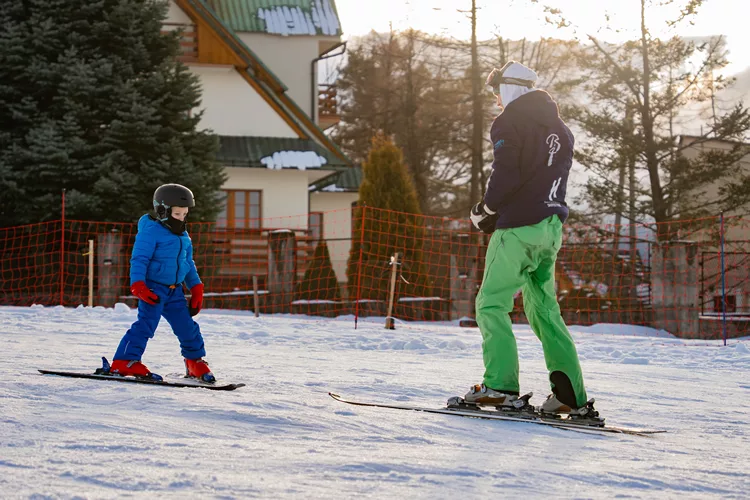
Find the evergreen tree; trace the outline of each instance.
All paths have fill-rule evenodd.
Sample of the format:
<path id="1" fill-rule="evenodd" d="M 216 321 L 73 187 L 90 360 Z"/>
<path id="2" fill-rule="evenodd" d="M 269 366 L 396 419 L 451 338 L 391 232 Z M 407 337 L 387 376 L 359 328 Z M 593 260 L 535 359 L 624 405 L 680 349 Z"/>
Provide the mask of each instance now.
<path id="1" fill-rule="evenodd" d="M 750 129 L 750 111 L 740 103 L 722 111 L 710 106 L 708 118 L 695 111 L 715 103 L 716 93 L 732 82 L 720 76 L 721 69 L 727 65 L 726 51 L 721 37 L 703 41 L 687 40 L 679 37 L 663 40 L 653 37 L 648 28 L 647 9 L 653 2 L 640 0 L 641 14 L 640 39 L 618 45 L 608 45 L 589 35 L 591 45 L 580 52 L 579 63 L 583 73 L 579 82 L 587 103 L 564 108 L 564 113 L 582 127 L 587 137 L 577 146 L 576 158 L 590 172 L 583 198 L 593 212 L 629 219 L 630 223 L 656 221 L 659 241 L 680 236 L 670 226 L 670 221 L 684 221 L 735 209 L 750 201 L 750 183 L 736 163 L 750 150 L 741 142 Z M 695 16 L 703 0 L 686 0 L 686 4 L 669 24 L 674 25 Z M 723 150 L 701 147 L 711 139 L 734 145 Z M 709 184 L 721 185 L 717 196 L 707 197 L 705 191 Z M 685 133 L 697 136 L 695 142 L 679 144 L 679 137 Z M 683 154 L 687 148 L 696 146 L 700 152 L 693 159 Z"/>
<path id="2" fill-rule="evenodd" d="M 337 83 L 344 97 L 341 110 L 342 122 L 334 132 L 334 138 L 355 161 L 365 161 L 370 147 L 373 131 L 378 130 L 394 138 L 394 142 L 402 149 L 416 191 L 420 210 L 429 212 L 443 204 L 441 193 L 460 190 L 457 180 L 466 173 L 466 137 L 471 121 L 471 107 L 466 98 L 469 83 L 465 76 L 465 62 L 456 70 L 455 50 L 435 48 L 439 39 L 411 30 L 401 34 L 391 33 L 382 37 L 374 33 L 364 39 L 348 53 L 348 62 Z"/>
<path id="3" fill-rule="evenodd" d="M 325 240 L 321 240 L 317 244 L 310 264 L 306 271 L 304 276 L 298 287 L 296 300 L 324 300 L 339 301 L 341 297 L 339 286 L 334 269 L 333 269 L 328 248 Z"/>
<path id="4" fill-rule="evenodd" d="M 352 246 L 347 271 L 350 298 L 355 299 L 358 282 L 360 287 L 360 297 L 365 299 L 386 300 L 388 292 L 390 269 L 388 265 L 392 256 L 399 251 L 402 265 L 399 271 L 408 283 L 400 287 L 401 294 L 413 296 L 427 296 L 431 291 L 426 279 L 426 267 L 423 261 L 422 244 L 424 219 L 420 215 L 416 189 L 404 164 L 401 150 L 393 144 L 391 139 L 379 133 L 372 140 L 372 147 L 367 160 L 363 165 L 364 179 L 360 187 L 358 205 L 352 238 Z M 360 252 L 363 261 L 360 273 Z M 362 216 L 365 212 L 364 222 Z"/>
<path id="5" fill-rule="evenodd" d="M 427 214 L 465 217 L 475 200 L 470 199 L 469 183 L 474 145 L 472 141 L 473 119 L 471 72 L 472 63 L 470 43 L 440 36 L 431 36 L 412 30 L 382 34 L 373 33 L 350 41 L 346 65 L 342 70 L 337 85 L 342 99 L 341 122 L 333 132 L 334 138 L 353 160 L 366 161 L 374 131 L 378 130 L 393 138 L 395 144 L 403 150 L 406 163 L 415 185 L 421 210 Z M 572 48 L 575 43 L 550 39 L 513 41 L 498 38 L 479 42 L 478 52 L 479 73 L 482 81 L 493 67 L 501 68 L 510 58 L 533 67 L 540 74 L 539 87 L 548 89 L 566 76 L 574 61 Z M 484 127 L 481 151 L 484 165 L 491 165 L 492 159 L 488 126 L 499 111 L 491 95 L 482 93 L 480 99 L 482 105 L 481 118 Z M 485 185 L 490 168 L 485 168 L 480 177 L 480 184 Z M 555 95 L 559 98 L 563 89 L 554 88 Z"/>
<path id="6" fill-rule="evenodd" d="M 178 34 L 161 34 L 169 3 L 152 0 L 0 0 L 0 227 L 60 218 L 61 190 L 66 189 L 66 215 L 73 220 L 133 221 L 150 208 L 151 195 L 160 184 L 174 182 L 186 185 L 195 192 L 197 205 L 190 220 L 211 220 L 218 211 L 218 190 L 224 181 L 221 167 L 212 160 L 219 145 L 212 133 L 196 130 L 202 114 L 193 112 L 200 102 L 199 80 L 175 59 L 179 52 Z"/>

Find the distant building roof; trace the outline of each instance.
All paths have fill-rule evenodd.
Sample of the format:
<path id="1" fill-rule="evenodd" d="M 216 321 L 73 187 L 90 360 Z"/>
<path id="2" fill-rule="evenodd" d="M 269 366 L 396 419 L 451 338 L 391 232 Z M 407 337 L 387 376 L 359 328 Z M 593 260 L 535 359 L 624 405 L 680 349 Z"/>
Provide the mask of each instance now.
<path id="1" fill-rule="evenodd" d="M 334 169 L 343 167 L 346 171 L 353 170 L 348 164 L 323 147 L 315 141 L 296 138 L 238 136 L 219 136 L 220 148 L 217 154 L 217 160 L 227 167 L 240 167 L 276 169 L 289 168 L 304 170 L 312 168 Z"/>
<path id="2" fill-rule="evenodd" d="M 343 152 L 299 106 L 287 93 L 288 88 L 263 62 L 211 7 L 208 0 L 175 0 L 177 6 L 184 10 L 191 17 L 195 16 L 205 22 L 206 36 L 217 37 L 219 41 L 226 44 L 228 50 L 240 60 L 233 63 L 237 70 L 248 82 L 279 114 L 299 136 L 303 141 L 312 136 L 341 162 L 351 165 L 351 161 Z"/>
<path id="3" fill-rule="evenodd" d="M 731 140 L 719 138 L 704 136 L 700 136 L 685 134 L 679 136 L 679 144 L 682 145 L 686 142 L 692 143 L 696 142 L 705 143 L 714 142 L 727 144 L 742 145 L 749 146 L 750 142 L 746 142 L 735 140 Z"/>
<path id="4" fill-rule="evenodd" d="M 312 192 L 357 192 L 363 180 L 363 173 L 360 166 L 353 166 L 355 167 L 339 168 L 337 166 L 338 174 L 327 177 L 318 181 L 310 186 L 309 189 Z"/>
<path id="5" fill-rule="evenodd" d="M 334 0 L 204 0 L 230 28 L 237 32 L 256 32 L 288 36 L 292 35 L 321 36 L 340 36 L 342 32 Z"/>

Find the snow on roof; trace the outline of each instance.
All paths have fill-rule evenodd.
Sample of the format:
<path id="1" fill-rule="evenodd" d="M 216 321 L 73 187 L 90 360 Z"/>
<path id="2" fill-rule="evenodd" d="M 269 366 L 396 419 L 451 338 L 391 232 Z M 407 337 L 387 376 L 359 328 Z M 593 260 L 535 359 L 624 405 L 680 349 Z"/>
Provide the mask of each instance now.
<path id="1" fill-rule="evenodd" d="M 269 156 L 260 159 L 261 163 L 270 169 L 295 168 L 301 170 L 305 170 L 309 168 L 319 168 L 327 163 L 327 159 L 312 151 L 278 151 Z"/>
<path id="2" fill-rule="evenodd" d="M 314 0 L 310 12 L 305 12 L 298 6 L 275 6 L 257 9 L 257 17 L 264 20 L 266 25 L 266 32 L 270 34 L 277 34 L 285 36 L 292 35 L 317 35 L 316 28 L 319 28 L 323 35 L 335 36 L 340 29 L 339 21 L 331 5 L 329 0 Z"/>

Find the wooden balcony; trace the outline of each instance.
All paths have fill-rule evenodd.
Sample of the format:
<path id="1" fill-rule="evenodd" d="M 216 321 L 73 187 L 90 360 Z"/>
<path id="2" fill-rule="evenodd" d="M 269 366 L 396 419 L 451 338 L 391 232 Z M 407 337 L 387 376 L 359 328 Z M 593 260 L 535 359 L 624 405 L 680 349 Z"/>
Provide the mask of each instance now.
<path id="1" fill-rule="evenodd" d="M 180 55 L 178 56 L 178 60 L 184 63 L 198 62 L 198 35 L 196 26 L 192 24 L 174 23 L 165 22 L 162 26 L 162 34 L 167 34 L 177 30 L 182 30 L 180 38 Z"/>
<path id="2" fill-rule="evenodd" d="M 318 124 L 322 129 L 326 129 L 336 124 L 340 121 L 340 117 L 338 113 L 337 90 L 337 86 L 330 84 L 319 84 L 318 109 Z"/>
<path id="3" fill-rule="evenodd" d="M 268 278 L 270 253 L 269 244 L 269 233 L 276 231 L 272 229 L 253 230 L 249 229 L 217 229 L 210 233 L 210 244 L 213 257 L 207 264 L 215 269 L 216 276 L 222 278 L 213 281 L 212 291 L 230 291 L 234 289 L 247 287 L 251 282 L 252 275 L 257 275 L 263 289 Z M 312 258 L 316 242 L 309 230 L 293 230 L 295 242 L 295 252 L 280 257 L 293 267 L 298 281 L 303 277 Z"/>

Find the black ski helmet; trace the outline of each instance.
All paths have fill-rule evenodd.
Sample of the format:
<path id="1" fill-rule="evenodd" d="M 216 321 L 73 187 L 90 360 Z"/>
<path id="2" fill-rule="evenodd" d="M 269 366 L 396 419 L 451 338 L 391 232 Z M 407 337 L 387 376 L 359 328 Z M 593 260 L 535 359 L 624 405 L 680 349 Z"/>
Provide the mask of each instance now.
<path id="1" fill-rule="evenodd" d="M 154 191 L 153 202 L 154 208 L 159 219 L 165 219 L 171 214 L 170 207 L 187 207 L 191 208 L 195 206 L 194 196 L 190 189 L 184 186 L 177 184 L 164 184 Z"/>

